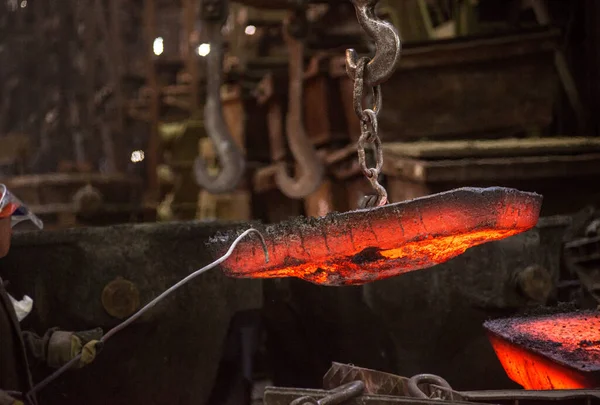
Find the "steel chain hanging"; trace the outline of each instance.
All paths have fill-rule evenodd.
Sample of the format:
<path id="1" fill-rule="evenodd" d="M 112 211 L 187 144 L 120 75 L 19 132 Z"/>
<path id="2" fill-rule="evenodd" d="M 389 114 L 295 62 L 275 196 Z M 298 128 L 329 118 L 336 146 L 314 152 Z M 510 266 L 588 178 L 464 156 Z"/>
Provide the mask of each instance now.
<path id="1" fill-rule="evenodd" d="M 369 62 L 369 58 L 363 57 L 358 62 L 355 76 L 353 96 L 354 106 L 355 111 L 360 121 L 361 127 L 361 134 L 357 145 L 358 153 L 359 163 L 364 174 L 373 187 L 377 194 L 366 196 L 361 205 L 363 208 L 370 207 L 381 206 L 387 204 L 387 191 L 379 182 L 379 178 L 383 165 L 383 153 L 381 141 L 378 132 L 378 121 L 377 117 L 382 105 L 381 86 L 378 85 L 372 88 L 373 102 L 372 108 L 363 109 L 364 73 L 366 64 Z M 375 153 L 376 161 L 376 166 L 370 168 L 367 164 L 366 153 L 365 149 L 368 145 L 372 145 Z"/>
<path id="2" fill-rule="evenodd" d="M 381 111 L 382 103 L 381 84 L 389 78 L 395 70 L 400 57 L 401 45 L 399 34 L 393 25 L 376 17 L 375 8 L 379 0 L 350 0 L 355 7 L 358 21 L 367 34 L 374 40 L 376 47 L 376 54 L 372 59 L 367 57 L 359 57 L 355 50 L 349 48 L 346 52 L 346 68 L 348 75 L 354 82 L 353 101 L 355 111 L 360 121 L 361 133 L 357 147 L 358 151 L 359 163 L 363 172 L 375 191 L 376 195 L 367 195 L 361 202 L 361 208 L 369 208 L 382 206 L 388 203 L 388 197 L 386 189 L 378 182 L 383 166 L 383 151 L 378 129 L 378 115 Z M 367 167 L 365 148 L 370 145 L 374 149 L 376 163 L 374 167 Z M 366 86 L 371 90 L 373 99 L 371 108 L 363 109 L 364 90 Z"/>

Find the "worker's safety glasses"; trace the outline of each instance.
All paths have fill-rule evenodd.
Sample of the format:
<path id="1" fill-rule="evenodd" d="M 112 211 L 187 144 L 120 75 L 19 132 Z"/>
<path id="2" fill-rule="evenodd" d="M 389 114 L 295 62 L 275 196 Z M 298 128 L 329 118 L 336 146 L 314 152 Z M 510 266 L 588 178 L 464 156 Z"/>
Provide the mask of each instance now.
<path id="1" fill-rule="evenodd" d="M 19 199 L 10 192 L 4 184 L 0 184 L 0 219 L 7 218 L 11 218 L 11 227 L 15 227 L 18 223 L 29 220 L 37 227 L 41 230 L 43 227 L 43 222 L 34 214 L 30 211 L 26 205 L 22 203 Z"/>

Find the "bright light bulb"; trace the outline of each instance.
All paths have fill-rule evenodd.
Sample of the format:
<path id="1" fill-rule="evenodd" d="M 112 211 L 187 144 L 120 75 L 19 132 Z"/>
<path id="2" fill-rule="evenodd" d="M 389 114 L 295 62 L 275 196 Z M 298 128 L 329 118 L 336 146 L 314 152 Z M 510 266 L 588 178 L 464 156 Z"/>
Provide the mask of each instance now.
<path id="1" fill-rule="evenodd" d="M 27 7 L 27 2 L 28 4 L 27 0 L 23 0 L 22 2 L 21 0 L 20 7 L 23 8 Z"/>
<path id="2" fill-rule="evenodd" d="M 210 52 L 210 44 L 206 43 L 202 43 L 204 44 L 199 45 L 197 49 L 198 54 L 203 57 L 207 56 Z"/>
<path id="3" fill-rule="evenodd" d="M 143 161 L 145 157 L 144 152 L 145 151 L 140 150 L 136 150 L 131 153 L 131 162 L 134 163 L 139 163 Z"/>
<path id="4" fill-rule="evenodd" d="M 247 25 L 245 29 L 245 34 L 250 36 L 255 34 L 256 30 L 256 27 L 252 25 Z"/>
<path id="5" fill-rule="evenodd" d="M 156 56 L 158 56 L 162 54 L 164 50 L 164 41 L 162 37 L 158 37 L 154 40 L 153 45 L 153 51 Z"/>

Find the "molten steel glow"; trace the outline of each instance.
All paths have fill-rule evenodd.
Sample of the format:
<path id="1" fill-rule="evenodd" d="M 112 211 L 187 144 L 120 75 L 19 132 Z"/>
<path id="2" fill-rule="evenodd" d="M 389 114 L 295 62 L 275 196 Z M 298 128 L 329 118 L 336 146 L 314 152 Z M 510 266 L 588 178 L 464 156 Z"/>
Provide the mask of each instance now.
<path id="1" fill-rule="evenodd" d="M 264 230 L 270 257 L 269 263 L 265 264 L 263 251 L 257 238 L 253 238 L 241 243 L 229 259 L 221 265 L 227 275 L 237 277 L 267 278 L 296 277 L 318 284 L 327 285 L 343 285 L 362 284 L 395 276 L 409 271 L 426 268 L 446 261 L 465 252 L 468 248 L 484 243 L 505 238 L 530 229 L 537 223 L 542 197 L 536 194 L 501 188 L 480 189 L 465 188 L 372 209 L 330 215 L 320 218 L 304 218 L 268 227 Z M 217 255 L 232 236 L 213 240 Z"/>
<path id="2" fill-rule="evenodd" d="M 596 312 L 577 312 L 573 313 L 548 315 L 530 318 L 518 318 L 492 321 L 485 324 L 491 342 L 498 357 L 509 377 L 526 389 L 539 390 L 596 388 L 600 386 L 600 314 Z"/>

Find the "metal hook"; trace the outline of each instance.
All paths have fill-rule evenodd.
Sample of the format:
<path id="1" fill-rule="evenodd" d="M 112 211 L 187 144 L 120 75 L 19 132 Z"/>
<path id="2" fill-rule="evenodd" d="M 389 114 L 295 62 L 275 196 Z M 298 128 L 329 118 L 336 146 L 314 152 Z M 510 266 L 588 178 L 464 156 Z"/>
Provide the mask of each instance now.
<path id="1" fill-rule="evenodd" d="M 219 174 L 213 177 L 209 174 L 202 158 L 198 156 L 194 163 L 194 173 L 197 184 L 211 193 L 216 194 L 229 192 L 235 189 L 239 183 L 245 171 L 244 155 L 231 135 L 224 118 L 221 101 L 221 87 L 223 80 L 222 66 L 223 62 L 223 39 L 221 30 L 226 18 L 226 2 L 219 0 L 203 0 L 202 5 L 203 18 L 205 22 L 209 41 L 211 47 L 207 59 L 207 91 L 204 109 L 204 117 L 207 133 L 214 143 L 221 167 Z"/>
<path id="2" fill-rule="evenodd" d="M 296 179 L 288 175 L 285 163 L 280 163 L 275 176 L 276 184 L 283 194 L 290 198 L 298 199 L 303 198 L 317 190 L 321 183 L 324 175 L 324 167 L 306 133 L 302 121 L 303 82 L 304 68 L 303 70 L 304 45 L 301 40 L 293 37 L 291 23 L 287 20 L 284 35 L 289 51 L 289 93 L 288 112 L 286 118 L 286 133 L 289 146 L 298 166 L 300 177 Z"/>
<path id="3" fill-rule="evenodd" d="M 372 60 L 366 65 L 364 79 L 365 86 L 370 87 L 374 87 L 386 81 L 394 72 L 400 59 L 401 45 L 400 37 L 397 31 L 393 25 L 376 17 L 375 12 L 375 8 L 379 0 L 351 0 L 355 8 L 357 16 L 358 22 L 370 37 L 375 41 L 376 49 L 376 53 Z M 346 49 L 346 67 L 347 73 L 352 80 L 355 80 L 355 73 L 359 58 L 357 52 L 353 49 Z"/>

